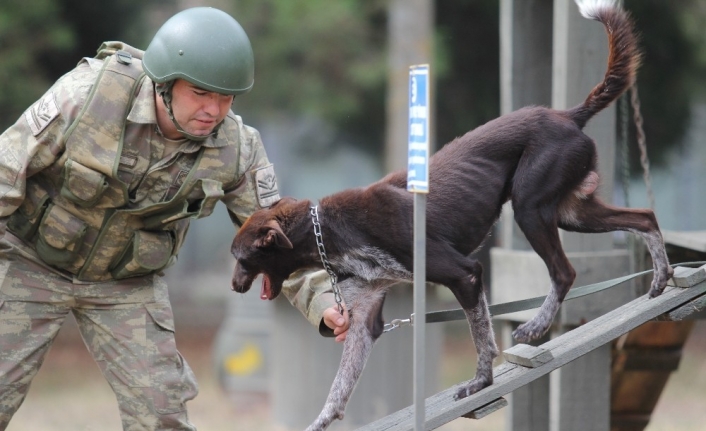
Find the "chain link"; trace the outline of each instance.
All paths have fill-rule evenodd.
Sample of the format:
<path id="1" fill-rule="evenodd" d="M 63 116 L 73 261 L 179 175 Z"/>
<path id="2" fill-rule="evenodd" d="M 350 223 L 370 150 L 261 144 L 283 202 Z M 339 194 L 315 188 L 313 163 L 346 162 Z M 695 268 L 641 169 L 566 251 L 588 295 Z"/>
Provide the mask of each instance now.
<path id="1" fill-rule="evenodd" d="M 621 178 L 623 193 L 625 207 L 630 207 L 630 197 L 629 193 L 630 179 L 630 162 L 629 139 L 628 131 L 629 127 L 629 106 L 628 95 L 626 94 L 619 99 L 620 134 L 621 171 Z"/>
<path id="2" fill-rule="evenodd" d="M 340 314 L 343 315 L 344 311 L 340 290 L 337 284 L 337 277 L 330 264 L 326 252 L 322 237 L 321 227 L 318 214 L 318 206 L 310 207 L 310 214 L 311 214 L 318 251 L 323 265 L 329 275 L 335 300 L 337 304 Z"/>
<path id="3" fill-rule="evenodd" d="M 631 102 L 633 109 L 634 122 L 636 127 L 637 142 L 640 150 L 640 160 L 643 170 L 643 176 L 649 201 L 650 207 L 653 211 L 655 208 L 655 199 L 651 184 L 651 179 L 649 161 L 647 154 L 646 141 L 645 134 L 643 128 L 643 118 L 641 114 L 640 101 L 638 95 L 637 83 L 635 83 L 631 88 L 630 94 L 631 98 Z"/>
<path id="4" fill-rule="evenodd" d="M 383 332 L 386 333 L 403 326 L 414 325 L 414 314 L 411 314 L 409 319 L 393 319 L 389 324 L 385 324 L 384 327 Z"/>

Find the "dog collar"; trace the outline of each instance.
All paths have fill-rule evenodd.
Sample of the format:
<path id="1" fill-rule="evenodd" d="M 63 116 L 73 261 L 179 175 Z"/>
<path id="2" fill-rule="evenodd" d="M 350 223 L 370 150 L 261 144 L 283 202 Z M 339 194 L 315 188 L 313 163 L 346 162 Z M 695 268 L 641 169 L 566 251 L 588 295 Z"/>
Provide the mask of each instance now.
<path id="1" fill-rule="evenodd" d="M 314 232 L 318 251 L 320 257 L 325 270 L 326 270 L 329 275 L 335 300 L 337 304 L 339 312 L 343 315 L 344 312 L 340 290 L 337 284 L 337 276 L 333 270 L 327 257 L 323 241 L 318 212 L 318 205 L 310 207 L 310 212 L 314 228 Z"/>

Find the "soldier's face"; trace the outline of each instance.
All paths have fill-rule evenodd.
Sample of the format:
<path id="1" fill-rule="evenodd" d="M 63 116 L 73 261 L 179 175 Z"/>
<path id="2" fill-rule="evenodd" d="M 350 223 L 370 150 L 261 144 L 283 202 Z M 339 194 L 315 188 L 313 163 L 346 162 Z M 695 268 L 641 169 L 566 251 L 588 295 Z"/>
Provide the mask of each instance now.
<path id="1" fill-rule="evenodd" d="M 221 94 L 204 90 L 182 79 L 176 79 L 172 89 L 172 109 L 176 120 L 186 132 L 198 136 L 205 136 L 211 133 L 214 129 L 226 116 L 233 102 L 234 96 Z"/>

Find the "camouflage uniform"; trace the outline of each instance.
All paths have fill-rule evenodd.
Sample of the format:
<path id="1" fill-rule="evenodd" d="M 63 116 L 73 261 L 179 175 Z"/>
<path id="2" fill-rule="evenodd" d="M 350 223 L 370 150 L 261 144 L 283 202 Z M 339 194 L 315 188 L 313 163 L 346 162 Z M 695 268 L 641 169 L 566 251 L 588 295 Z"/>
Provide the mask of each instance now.
<path id="1" fill-rule="evenodd" d="M 239 225 L 254 211 L 279 200 L 274 173 L 258 133 L 230 111 L 216 135 L 202 142 L 184 140 L 175 152 L 165 153 L 166 142 L 157 128 L 154 84 L 141 73 L 140 51 L 117 42 L 103 46 L 97 58 L 83 59 L 76 68 L 62 77 L 0 137 L 0 347 L 0 430 L 4 429 L 24 398 L 30 383 L 67 314 L 73 312 L 85 342 L 117 396 L 124 430 L 196 429 L 188 422 L 184 403 L 197 395 L 193 373 L 175 347 L 173 317 L 166 286 L 157 274 L 175 261 L 191 219 L 209 216 L 217 200 L 224 202 L 235 225 Z M 297 307 L 317 324 L 330 299 L 309 282 L 311 275 L 303 275 L 301 281 L 290 284 L 288 298 L 300 297 Z"/>

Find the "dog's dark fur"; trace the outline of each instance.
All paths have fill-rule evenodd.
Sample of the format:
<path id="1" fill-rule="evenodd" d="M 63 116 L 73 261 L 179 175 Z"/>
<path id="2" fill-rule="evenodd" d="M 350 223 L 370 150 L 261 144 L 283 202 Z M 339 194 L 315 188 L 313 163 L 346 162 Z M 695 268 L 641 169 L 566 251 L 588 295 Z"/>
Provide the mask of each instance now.
<path id="1" fill-rule="evenodd" d="M 631 20 L 626 13 L 603 2 L 582 14 L 603 23 L 609 35 L 610 53 L 606 76 L 581 105 L 565 111 L 531 106 L 495 119 L 444 146 L 430 160 L 430 192 L 427 205 L 427 280 L 449 287 L 465 311 L 478 353 L 477 375 L 457 392 L 456 398 L 463 398 L 493 383 L 492 360 L 498 355 L 483 289 L 481 265 L 469 255 L 480 245 L 499 216 L 504 203 L 511 199 L 517 224 L 548 268 L 552 283 L 551 290 L 537 316 L 512 333 L 517 341 L 528 342 L 547 332 L 576 275 L 562 248 L 557 228 L 579 232 L 629 231 L 644 237 L 651 254 L 655 271 L 649 296 L 660 295 L 672 273 L 655 216 L 651 210 L 618 208 L 605 204 L 594 195 L 598 183 L 595 143 L 581 131 L 589 119 L 619 97 L 633 82 L 640 58 Z M 347 190 L 321 199 L 319 209 L 323 241 L 332 267 L 342 280 L 339 285 L 351 317 L 341 363 L 324 408 L 309 430 L 323 430 L 335 419 L 341 417 L 373 344 L 383 330 L 381 311 L 387 288 L 396 281 L 411 279 L 413 260 L 412 232 L 413 196 L 406 189 L 406 172 L 396 172 L 367 187 Z M 246 292 L 257 275 L 264 274 L 264 296 L 271 299 L 279 295 L 283 283 L 296 269 L 322 269 L 314 234 L 309 201 L 286 198 L 270 208 L 257 212 L 243 225 L 233 241 L 232 252 L 237 260 L 232 285 L 235 291 Z"/>

